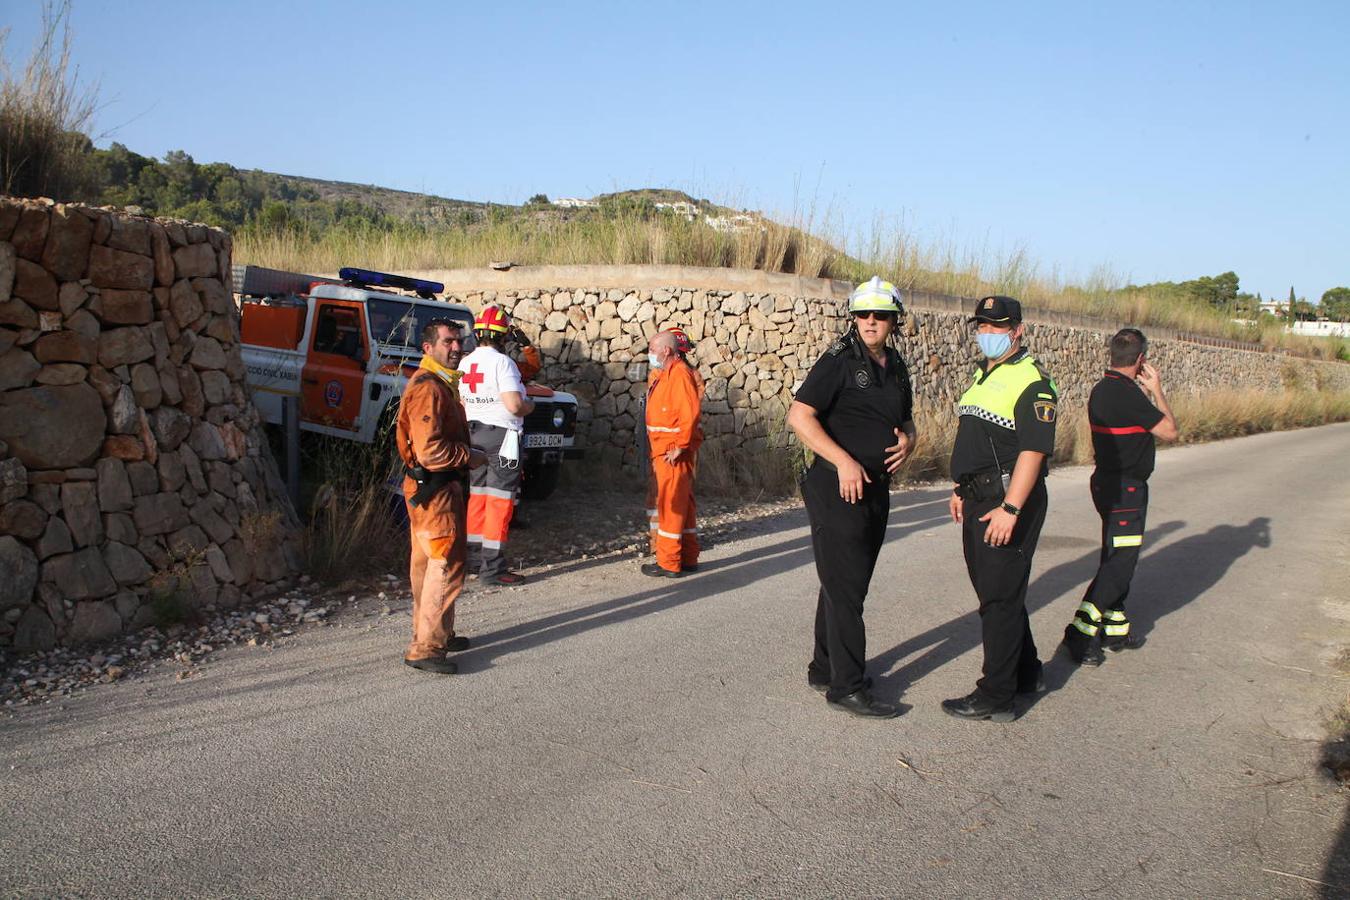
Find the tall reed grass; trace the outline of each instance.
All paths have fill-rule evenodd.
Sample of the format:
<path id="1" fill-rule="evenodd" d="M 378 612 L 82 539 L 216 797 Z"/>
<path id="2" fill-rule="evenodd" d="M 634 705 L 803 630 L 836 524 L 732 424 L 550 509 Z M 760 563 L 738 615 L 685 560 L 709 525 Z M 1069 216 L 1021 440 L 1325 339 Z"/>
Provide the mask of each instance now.
<path id="1" fill-rule="evenodd" d="M 7 51 L 8 28 L 0 32 L 0 192 L 21 196 L 49 196 L 58 199 L 94 199 L 95 187 L 88 168 L 86 149 L 92 145 L 86 134 L 97 108 L 98 84 L 82 85 L 71 59 L 70 2 L 66 0 L 55 7 L 49 2 L 44 4 L 42 32 L 21 74 L 10 68 Z"/>

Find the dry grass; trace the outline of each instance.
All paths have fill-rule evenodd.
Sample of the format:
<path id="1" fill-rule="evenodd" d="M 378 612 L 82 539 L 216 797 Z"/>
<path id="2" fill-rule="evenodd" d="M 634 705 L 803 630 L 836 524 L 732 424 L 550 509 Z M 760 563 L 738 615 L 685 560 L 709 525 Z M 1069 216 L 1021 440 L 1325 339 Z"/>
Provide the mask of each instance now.
<path id="1" fill-rule="evenodd" d="M 315 577 L 330 583 L 373 572 L 383 572 L 407 559 L 408 542 L 406 524 L 401 512 L 403 504 L 387 488 L 395 469 L 402 466 L 390 451 L 392 440 L 379 440 L 368 446 L 353 445 L 350 441 L 306 435 L 304 451 L 305 492 L 308 496 L 304 546 L 308 569 Z"/>
<path id="2" fill-rule="evenodd" d="M 77 70 L 71 63 L 70 5 L 68 0 L 55 7 L 49 2 L 44 4 L 42 32 L 21 76 L 10 69 L 5 45 L 9 29 L 0 31 L 0 192 L 21 196 L 48 196 L 60 199 L 76 199 L 93 190 L 86 167 L 85 150 L 91 145 L 86 133 L 97 108 L 98 84 L 80 87 Z"/>

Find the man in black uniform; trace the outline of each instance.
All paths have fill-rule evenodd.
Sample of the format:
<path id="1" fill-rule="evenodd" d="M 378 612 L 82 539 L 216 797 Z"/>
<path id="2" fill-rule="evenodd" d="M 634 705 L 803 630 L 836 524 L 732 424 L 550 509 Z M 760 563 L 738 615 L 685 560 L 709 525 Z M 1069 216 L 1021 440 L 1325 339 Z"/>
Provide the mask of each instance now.
<path id="1" fill-rule="evenodd" d="M 1116 652 L 1141 645 L 1132 634 L 1124 606 L 1141 549 L 1148 501 L 1148 480 L 1155 463 L 1155 437 L 1173 442 L 1180 432 L 1163 392 L 1158 370 L 1146 361 L 1147 342 L 1141 331 L 1126 327 L 1113 336 L 1109 345 L 1110 367 L 1091 392 L 1088 407 L 1096 465 L 1090 481 L 1092 499 L 1102 521 L 1102 545 L 1098 571 L 1065 634 L 1064 643 L 1074 663 L 1099 667 L 1105 660 L 1102 648 Z M 1143 391 L 1152 395 L 1152 403 Z"/>
<path id="2" fill-rule="evenodd" d="M 884 537 L 889 513 L 889 479 L 912 451 L 916 440 L 910 377 L 897 349 L 888 345 L 903 309 L 897 289 L 876 276 L 853 291 L 848 308 L 854 320 L 848 334 L 834 343 L 813 367 L 795 397 L 786 420 L 803 444 L 815 454 L 815 461 L 803 475 L 802 490 L 811 525 L 813 550 L 820 584 L 815 622 L 814 656 L 807 669 L 808 685 L 824 692 L 831 707 L 869 718 L 891 718 L 899 715 L 898 707 L 873 699 L 865 672 L 864 600 Z"/>
<path id="3" fill-rule="evenodd" d="M 1057 391 L 1048 373 L 1022 347 L 1024 328 L 1020 303 L 1010 297 L 994 296 L 981 299 L 970 322 L 976 324 L 976 339 L 985 358 L 958 404 L 959 423 L 950 465 L 955 484 L 949 505 L 953 520 L 962 525 L 963 548 L 969 576 L 978 597 L 984 654 L 983 674 L 972 694 L 942 702 L 945 713 L 961 718 L 1012 722 L 1014 694 L 1042 690 L 1041 671 L 1025 605 L 1031 563 L 1048 506 L 1044 480 L 1054 445 Z"/>

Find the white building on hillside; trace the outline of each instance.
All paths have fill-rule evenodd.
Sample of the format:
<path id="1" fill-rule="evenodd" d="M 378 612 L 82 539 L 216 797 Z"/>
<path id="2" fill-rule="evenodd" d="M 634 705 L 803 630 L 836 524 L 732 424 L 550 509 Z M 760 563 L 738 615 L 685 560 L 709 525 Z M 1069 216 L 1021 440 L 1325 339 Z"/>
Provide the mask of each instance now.
<path id="1" fill-rule="evenodd" d="M 1326 321 L 1299 321 L 1285 328 L 1285 332 L 1299 335 L 1321 337 L 1350 337 L 1350 323 Z"/>
<path id="2" fill-rule="evenodd" d="M 597 201 L 578 198 L 560 198 L 551 202 L 553 206 L 566 208 L 589 208 L 598 206 Z"/>

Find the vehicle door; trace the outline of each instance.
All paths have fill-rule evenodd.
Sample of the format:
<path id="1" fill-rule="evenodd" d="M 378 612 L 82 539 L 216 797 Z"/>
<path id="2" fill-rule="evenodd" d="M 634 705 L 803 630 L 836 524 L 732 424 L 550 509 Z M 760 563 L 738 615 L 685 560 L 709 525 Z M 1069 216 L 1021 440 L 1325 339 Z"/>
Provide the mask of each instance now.
<path id="1" fill-rule="evenodd" d="M 303 420 L 326 427 L 352 431 L 359 430 L 363 390 L 370 347 L 363 306 L 359 302 L 323 299 L 315 301 L 314 321 L 301 378 L 301 416 Z"/>

